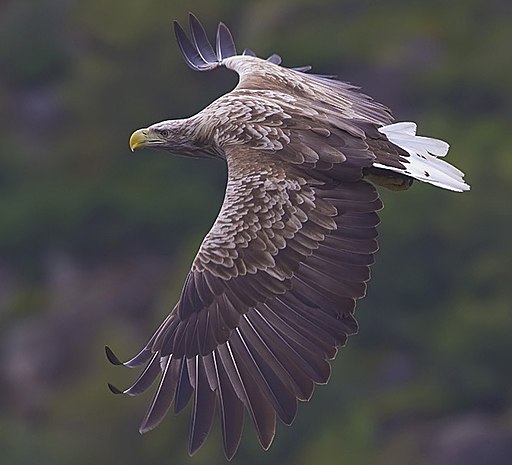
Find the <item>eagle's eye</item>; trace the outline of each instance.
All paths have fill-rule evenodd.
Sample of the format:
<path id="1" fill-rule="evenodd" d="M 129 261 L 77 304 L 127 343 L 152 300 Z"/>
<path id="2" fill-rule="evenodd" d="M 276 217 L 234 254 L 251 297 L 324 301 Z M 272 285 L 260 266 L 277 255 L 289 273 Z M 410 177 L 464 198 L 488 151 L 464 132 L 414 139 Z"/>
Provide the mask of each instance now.
<path id="1" fill-rule="evenodd" d="M 160 131 L 160 135 L 164 138 L 168 138 L 170 134 L 170 131 L 165 129 L 164 129 Z"/>

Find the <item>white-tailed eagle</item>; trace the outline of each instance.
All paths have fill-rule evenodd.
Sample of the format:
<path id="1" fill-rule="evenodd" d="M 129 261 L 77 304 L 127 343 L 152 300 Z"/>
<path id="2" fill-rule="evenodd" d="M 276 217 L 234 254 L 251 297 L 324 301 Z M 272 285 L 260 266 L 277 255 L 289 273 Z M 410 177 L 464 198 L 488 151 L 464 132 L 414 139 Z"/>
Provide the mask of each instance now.
<path id="1" fill-rule="evenodd" d="M 267 450 L 275 435 L 276 417 L 289 426 L 294 420 L 298 402 L 310 400 L 315 385 L 328 382 L 331 361 L 357 328 L 354 312 L 356 300 L 364 297 L 377 245 L 378 210 L 383 207 L 374 183 L 396 190 L 408 189 L 414 179 L 454 191 L 468 191 L 462 172 L 439 158 L 447 154 L 448 144 L 439 140 L 416 135 L 416 123 L 394 121 L 389 109 L 361 93 L 356 87 L 327 76 L 308 74 L 309 67 L 290 69 L 283 67 L 277 54 L 262 60 L 248 49 L 239 55 L 227 26 L 218 24 L 215 49 L 195 16 L 190 15 L 191 41 L 178 23 L 174 23 L 178 45 L 187 63 L 193 70 L 208 71 L 222 66 L 238 73 L 240 79 L 236 88 L 190 118 L 160 122 L 131 134 L 130 149 L 148 147 L 200 158 L 218 158 L 227 162 L 228 178 L 224 201 L 217 219 L 200 246 L 176 306 L 140 352 L 123 366 L 146 366 L 134 384 L 123 392 L 111 386 L 113 392 L 136 396 L 145 391 L 159 378 L 158 386 L 139 431 L 146 432 L 159 424 L 172 404 L 178 413 L 192 400 L 189 452 L 193 454 L 204 442 L 212 426 L 216 405 L 219 411 L 225 455 L 231 460 L 239 446 L 246 411 L 251 419 L 262 447 Z M 113 364 L 122 364 L 108 347 L 107 356 Z"/>

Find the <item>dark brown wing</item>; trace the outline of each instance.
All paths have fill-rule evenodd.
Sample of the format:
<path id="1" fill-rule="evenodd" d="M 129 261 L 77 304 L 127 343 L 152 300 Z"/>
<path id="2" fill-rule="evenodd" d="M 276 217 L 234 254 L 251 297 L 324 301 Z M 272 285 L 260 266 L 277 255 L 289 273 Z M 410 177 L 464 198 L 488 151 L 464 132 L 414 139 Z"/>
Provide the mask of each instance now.
<path id="1" fill-rule="evenodd" d="M 350 135 L 312 128 L 299 130 L 295 127 L 291 142 L 276 152 L 261 152 L 240 145 L 226 148 L 229 176 L 225 200 L 218 218 L 200 247 L 177 306 L 139 355 L 124 365 L 131 366 L 147 363 L 146 369 L 133 386 L 122 392 L 135 396 L 146 390 L 160 374 L 160 382 L 141 428 L 142 433 L 157 426 L 173 402 L 175 412 L 180 412 L 192 397 L 193 403 L 189 449 L 192 454 L 202 445 L 211 427 L 217 398 L 219 405 L 226 457 L 231 458 L 237 450 L 242 432 L 244 410 L 248 410 L 262 447 L 268 449 L 274 436 L 276 415 L 287 425 L 295 418 L 298 400 L 309 400 L 315 383 L 326 383 L 330 373 L 329 361 L 349 335 L 358 331 L 353 314 L 356 300 L 364 295 L 376 246 L 377 211 L 382 205 L 373 186 L 362 179 L 362 169 L 374 159 L 366 143 Z M 343 174 L 344 184 L 335 179 L 337 171 Z M 109 350 L 109 358 L 115 363 L 120 363 Z"/>

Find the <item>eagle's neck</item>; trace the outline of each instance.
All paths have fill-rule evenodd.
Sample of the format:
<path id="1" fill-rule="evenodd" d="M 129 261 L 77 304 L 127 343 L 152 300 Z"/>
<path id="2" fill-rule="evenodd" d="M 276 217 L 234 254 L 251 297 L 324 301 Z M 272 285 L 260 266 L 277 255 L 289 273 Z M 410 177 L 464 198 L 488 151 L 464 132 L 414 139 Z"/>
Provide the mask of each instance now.
<path id="1" fill-rule="evenodd" d="M 223 152 L 218 148 L 212 132 L 214 125 L 199 114 L 191 117 L 172 121 L 173 147 L 166 147 L 171 151 L 184 156 L 196 158 L 224 158 Z"/>

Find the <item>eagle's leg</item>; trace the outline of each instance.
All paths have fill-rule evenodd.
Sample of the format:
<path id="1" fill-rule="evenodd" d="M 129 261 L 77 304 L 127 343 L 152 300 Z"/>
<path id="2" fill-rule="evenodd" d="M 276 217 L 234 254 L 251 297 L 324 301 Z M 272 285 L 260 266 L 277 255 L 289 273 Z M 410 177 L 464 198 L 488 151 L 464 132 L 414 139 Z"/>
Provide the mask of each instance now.
<path id="1" fill-rule="evenodd" d="M 365 173 L 365 178 L 373 183 L 391 190 L 395 191 L 399 191 L 406 190 L 410 188 L 413 182 L 413 178 L 407 176 L 377 168 L 369 168 Z"/>

